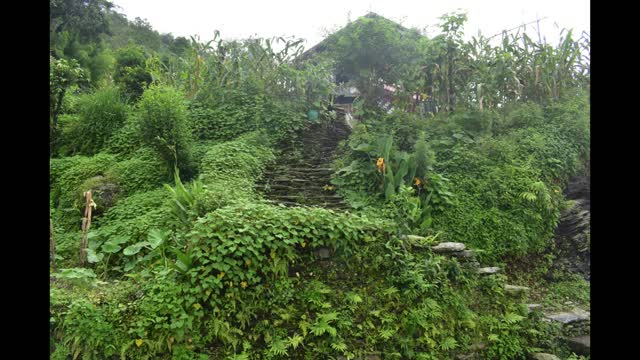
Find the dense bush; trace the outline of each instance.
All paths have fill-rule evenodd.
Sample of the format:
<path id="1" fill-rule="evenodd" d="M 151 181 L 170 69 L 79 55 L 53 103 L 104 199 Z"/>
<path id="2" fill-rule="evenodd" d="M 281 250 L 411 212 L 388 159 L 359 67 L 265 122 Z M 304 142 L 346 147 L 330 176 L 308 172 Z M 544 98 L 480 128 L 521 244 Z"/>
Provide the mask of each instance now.
<path id="1" fill-rule="evenodd" d="M 395 217 L 415 223 L 407 214 L 418 211 L 423 213 L 422 221 L 430 222 L 432 230 L 442 232 L 443 239 L 463 242 L 470 246 L 482 249 L 485 260 L 506 255 L 523 255 L 544 250 L 548 245 L 557 223 L 562 200 L 561 187 L 587 161 L 589 145 L 588 106 L 584 97 L 577 96 L 560 102 L 555 102 L 544 108 L 531 103 L 509 106 L 500 113 L 474 110 L 458 113 L 445 120 L 440 117 L 419 119 L 411 115 L 392 114 L 355 129 L 349 140 L 347 156 L 340 161 L 342 167 L 334 181 L 348 198 L 362 199 L 352 193 L 380 194 L 380 170 L 375 167 L 376 158 L 383 157 L 386 165 L 396 175 L 401 167 L 399 147 L 415 150 L 414 160 L 422 157 L 429 169 L 424 176 L 422 191 L 429 201 L 423 201 L 422 208 L 409 204 L 405 206 L 394 200 L 397 210 L 405 215 Z M 389 133 L 394 134 L 391 152 L 376 143 L 385 139 Z M 368 204 L 357 204 L 371 207 L 374 212 L 383 205 L 368 200 Z M 424 131 L 424 143 L 418 141 L 417 132 Z M 404 130 L 409 122 L 416 131 L 412 133 Z"/>
<path id="2" fill-rule="evenodd" d="M 144 143 L 140 127 L 141 125 L 138 114 L 132 113 L 122 127 L 113 134 L 107 143 L 106 147 L 106 151 L 116 155 L 120 158 L 127 158 L 133 155 Z"/>
<path id="3" fill-rule="evenodd" d="M 195 224 L 185 245 L 189 265 L 174 271 L 140 272 L 139 285 L 126 282 L 109 291 L 110 296 L 91 296 L 81 304 L 65 297 L 63 292 L 56 292 L 54 333 L 59 340 L 56 351 L 67 353 L 77 350 L 84 354 L 97 349 L 108 353 L 108 344 L 116 344 L 127 357 L 137 358 L 142 355 L 164 358 L 188 353 L 193 357 L 223 358 L 236 354 L 274 358 L 322 358 L 336 356 L 358 357 L 374 353 L 387 357 L 438 359 L 450 357 L 453 351 L 463 351 L 476 341 L 489 341 L 487 353 L 503 358 L 519 358 L 527 351 L 531 336 L 527 330 L 535 327 L 514 300 L 503 296 L 499 279 L 474 280 L 464 276 L 456 262 L 430 253 L 408 254 L 390 232 L 389 223 L 316 208 L 285 208 L 267 205 L 245 203 L 226 207 L 206 215 Z M 66 343 L 70 333 L 60 330 L 68 327 L 81 328 L 80 315 L 85 315 L 110 330 L 109 334 L 97 332 L 74 343 Z M 330 260 L 318 261 L 327 255 Z"/>
<path id="4" fill-rule="evenodd" d="M 207 210 L 211 211 L 238 200 L 255 199 L 254 185 L 261 177 L 266 166 L 275 159 L 273 151 L 269 144 L 269 140 L 264 134 L 253 132 L 242 136 L 236 140 L 212 145 L 205 149 L 200 149 L 204 154 L 199 164 L 200 178 L 206 189 L 202 199 L 203 205 Z"/>
<path id="5" fill-rule="evenodd" d="M 128 242 L 134 243 L 146 239 L 149 230 L 155 227 L 160 228 L 164 227 L 170 220 L 170 209 L 168 205 L 169 194 L 163 187 L 145 192 L 139 192 L 121 200 L 113 207 L 109 209 L 99 221 L 97 221 L 98 228 L 97 230 L 103 238 L 108 239 L 113 236 L 126 237 Z"/>
<path id="6" fill-rule="evenodd" d="M 115 64 L 114 81 L 122 88 L 125 95 L 132 101 L 137 101 L 152 81 L 151 74 L 146 70 L 145 63 L 147 57 L 142 47 L 134 45 L 129 45 L 118 50 L 115 55 Z"/>
<path id="7" fill-rule="evenodd" d="M 336 214 L 324 209 L 316 208 L 307 209 L 295 208 L 288 210 L 275 206 L 245 203 L 234 207 L 226 207 L 206 215 L 198 221 L 190 235 L 191 240 L 195 245 L 193 256 L 198 259 L 198 264 L 207 265 L 198 268 L 200 281 L 214 282 L 219 290 L 223 289 L 223 283 L 215 278 L 221 272 L 227 274 L 225 279 L 239 285 L 242 281 L 251 286 L 256 286 L 272 276 L 282 275 L 287 266 L 278 269 L 276 257 L 288 263 L 297 259 L 296 249 L 313 249 L 324 246 L 334 249 L 345 256 L 352 254 L 359 242 L 372 241 L 375 234 L 379 236 L 386 231 L 366 219 L 354 216 Z M 213 254 L 208 251 L 212 248 L 217 249 Z"/>
<path id="8" fill-rule="evenodd" d="M 588 106 L 579 108 L 577 104 L 585 105 L 583 98 L 578 97 L 567 101 L 554 103 L 543 110 L 539 106 L 528 104 L 512 107 L 504 114 L 513 130 L 501 133 L 502 135 L 465 142 L 459 141 L 446 147 L 440 146 L 437 153 L 440 160 L 436 167 L 456 185 L 454 189 L 459 201 L 435 220 L 435 224 L 454 239 L 481 247 L 493 256 L 508 255 L 523 255 L 528 252 L 539 252 L 547 246 L 557 223 L 562 199 L 561 187 L 575 173 L 583 162 L 589 145 Z"/>
<path id="9" fill-rule="evenodd" d="M 236 140 L 214 145 L 205 154 L 201 161 L 201 172 L 202 178 L 205 184 L 214 182 L 219 179 L 229 177 L 243 179 L 241 178 L 250 179 L 253 181 L 259 179 L 266 165 L 273 161 L 275 158 L 272 150 L 269 146 L 268 138 L 264 134 L 258 133 L 252 133 L 244 136 Z"/>
<path id="10" fill-rule="evenodd" d="M 80 98 L 78 106 L 79 122 L 78 120 L 77 138 L 66 140 L 78 144 L 75 146 L 81 154 L 92 155 L 101 151 L 112 135 L 114 133 L 124 125 L 128 115 L 128 107 L 121 98 L 118 88 L 110 87 L 101 89 Z"/>
<path id="11" fill-rule="evenodd" d="M 166 164 L 155 152 L 148 148 L 140 148 L 132 158 L 118 162 L 107 171 L 107 174 L 113 178 L 118 184 L 124 196 L 132 194 L 139 191 L 149 191 L 157 188 L 169 180 L 169 176 L 170 172 Z"/>
<path id="12" fill-rule="evenodd" d="M 242 134 L 256 129 L 257 123 L 262 109 L 258 109 L 254 97 L 246 96 L 236 92 L 229 92 L 228 96 L 225 101 L 206 106 L 200 103 L 195 103 L 190 106 L 189 113 L 190 126 L 194 137 L 200 140 L 228 140 L 233 139 Z"/>
<path id="13" fill-rule="evenodd" d="M 193 175 L 191 154 L 192 138 L 187 127 L 187 110 L 183 94 L 174 88 L 167 86 L 154 86 L 146 91 L 139 102 L 138 107 L 141 134 L 144 142 L 158 152 L 167 165 L 171 170 L 176 165 L 180 170 L 182 175 L 188 177 Z"/>
<path id="14" fill-rule="evenodd" d="M 280 103 L 267 96 L 259 94 L 252 94 L 239 90 L 228 89 L 224 91 L 224 95 L 214 101 L 210 101 L 206 103 L 193 103 L 190 108 L 190 126 L 195 138 L 202 140 L 231 140 L 242 134 L 256 130 L 262 130 L 268 133 L 275 140 L 287 140 L 305 125 L 306 118 L 303 112 L 295 109 L 293 105 Z"/>

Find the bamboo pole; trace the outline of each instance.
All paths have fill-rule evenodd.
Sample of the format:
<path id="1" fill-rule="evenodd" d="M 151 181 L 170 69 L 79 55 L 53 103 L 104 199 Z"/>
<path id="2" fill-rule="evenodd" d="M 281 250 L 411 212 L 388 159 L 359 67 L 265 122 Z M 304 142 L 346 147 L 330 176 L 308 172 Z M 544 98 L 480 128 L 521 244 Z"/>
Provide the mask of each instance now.
<path id="1" fill-rule="evenodd" d="M 88 246 L 88 234 L 91 224 L 92 208 L 96 206 L 92 199 L 91 191 L 90 190 L 84 193 L 85 197 L 85 215 L 82 220 L 82 235 L 80 247 L 80 266 L 84 266 L 86 259 L 86 250 Z"/>

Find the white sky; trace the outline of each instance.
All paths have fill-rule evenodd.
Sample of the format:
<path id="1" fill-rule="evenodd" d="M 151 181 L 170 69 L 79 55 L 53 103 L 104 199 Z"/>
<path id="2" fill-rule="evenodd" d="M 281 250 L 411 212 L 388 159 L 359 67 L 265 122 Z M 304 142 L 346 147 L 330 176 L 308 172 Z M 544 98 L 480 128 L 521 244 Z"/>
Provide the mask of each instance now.
<path id="1" fill-rule="evenodd" d="M 487 37 L 510 28 L 546 17 L 540 24 L 541 34 L 553 45 L 557 44 L 561 28 L 574 28 L 575 39 L 584 31 L 590 32 L 590 0 L 443 0 L 437 1 L 421 0 L 319 0 L 315 1 L 291 0 L 112 0 L 131 21 L 136 17 L 148 20 L 154 29 L 162 33 L 171 33 L 175 36 L 199 35 L 202 41 L 212 39 L 214 30 L 220 30 L 223 39 L 237 39 L 253 37 L 294 36 L 307 40 L 305 47 L 309 48 L 323 39 L 327 30 L 335 30 L 345 26 L 350 16 L 352 21 L 371 11 L 408 27 L 427 28 L 429 38 L 437 34 L 438 16 L 460 9 L 467 10 L 468 20 L 464 28 L 467 39 L 477 34 L 479 29 Z M 528 25 L 526 31 L 537 38 L 534 25 Z"/>

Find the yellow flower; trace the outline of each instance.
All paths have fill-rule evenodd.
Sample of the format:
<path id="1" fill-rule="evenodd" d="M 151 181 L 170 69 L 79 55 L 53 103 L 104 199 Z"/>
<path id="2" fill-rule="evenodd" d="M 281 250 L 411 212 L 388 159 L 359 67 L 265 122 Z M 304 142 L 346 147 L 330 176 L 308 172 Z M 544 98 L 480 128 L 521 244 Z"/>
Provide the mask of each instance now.
<path id="1" fill-rule="evenodd" d="M 138 347 L 139 347 L 143 344 L 143 340 L 141 339 L 136 339 L 135 342 Z"/>
<path id="2" fill-rule="evenodd" d="M 242 281 L 241 284 L 240 284 L 243 289 L 244 289 L 248 287 L 248 283 L 246 281 Z"/>
<path id="3" fill-rule="evenodd" d="M 414 177 L 414 185 L 418 187 L 420 187 L 422 183 L 421 179 L 417 177 Z"/>
<path id="4" fill-rule="evenodd" d="M 386 168 L 386 165 L 384 161 L 384 158 L 381 157 L 377 159 L 376 165 L 379 172 L 385 172 Z"/>

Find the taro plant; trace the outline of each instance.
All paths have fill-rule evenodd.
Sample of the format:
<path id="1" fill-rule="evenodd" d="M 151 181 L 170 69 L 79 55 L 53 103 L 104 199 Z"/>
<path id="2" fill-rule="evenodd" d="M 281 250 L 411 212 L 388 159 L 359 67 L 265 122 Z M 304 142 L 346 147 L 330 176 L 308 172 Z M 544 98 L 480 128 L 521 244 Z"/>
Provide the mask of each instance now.
<path id="1" fill-rule="evenodd" d="M 153 265 L 158 263 L 162 263 L 165 269 L 172 268 L 184 273 L 191 267 L 193 261 L 190 252 L 190 248 L 187 248 L 186 254 L 179 249 L 183 246 L 171 232 L 159 229 L 152 229 L 149 233 L 146 241 L 139 242 L 124 249 L 123 254 L 126 256 L 132 256 L 138 254 L 143 249 L 150 250 L 147 254 L 129 262 L 135 265 L 142 263 L 149 262 Z M 170 252 L 176 255 L 176 261 L 171 263 L 168 254 Z M 173 240 L 173 245 L 169 240 Z"/>

